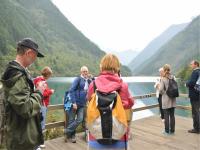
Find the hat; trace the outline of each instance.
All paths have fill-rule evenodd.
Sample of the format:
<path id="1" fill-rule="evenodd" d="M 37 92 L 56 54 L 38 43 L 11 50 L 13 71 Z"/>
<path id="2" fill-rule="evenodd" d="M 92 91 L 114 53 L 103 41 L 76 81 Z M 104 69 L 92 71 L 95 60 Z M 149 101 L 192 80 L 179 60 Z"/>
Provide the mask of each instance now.
<path id="1" fill-rule="evenodd" d="M 37 44 L 30 38 L 24 38 L 23 40 L 18 42 L 18 43 L 19 46 L 23 46 L 31 49 L 37 52 L 37 57 L 44 57 L 44 55 L 43 54 L 39 52 L 38 45 L 39 44 Z"/>

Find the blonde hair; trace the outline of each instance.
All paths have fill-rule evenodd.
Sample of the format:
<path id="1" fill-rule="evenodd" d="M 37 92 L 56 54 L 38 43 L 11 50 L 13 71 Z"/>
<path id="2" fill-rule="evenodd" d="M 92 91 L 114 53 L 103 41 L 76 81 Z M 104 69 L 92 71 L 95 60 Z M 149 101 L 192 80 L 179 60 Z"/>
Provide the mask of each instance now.
<path id="1" fill-rule="evenodd" d="M 50 67 L 47 66 L 43 68 L 41 72 L 42 76 L 47 79 L 48 78 L 52 75 L 53 72 L 52 71 Z"/>
<path id="2" fill-rule="evenodd" d="M 163 67 L 164 73 L 164 77 L 169 77 L 170 73 L 171 68 L 170 70 L 171 66 L 169 64 L 165 64 Z"/>
<path id="3" fill-rule="evenodd" d="M 86 66 L 82 66 L 80 70 L 81 72 L 86 71 L 88 71 L 88 68 Z"/>
<path id="4" fill-rule="evenodd" d="M 120 69 L 120 64 L 119 60 L 116 55 L 112 54 L 107 54 L 101 59 L 100 66 L 100 70 L 103 71 L 110 71 L 114 73 L 118 73 Z"/>

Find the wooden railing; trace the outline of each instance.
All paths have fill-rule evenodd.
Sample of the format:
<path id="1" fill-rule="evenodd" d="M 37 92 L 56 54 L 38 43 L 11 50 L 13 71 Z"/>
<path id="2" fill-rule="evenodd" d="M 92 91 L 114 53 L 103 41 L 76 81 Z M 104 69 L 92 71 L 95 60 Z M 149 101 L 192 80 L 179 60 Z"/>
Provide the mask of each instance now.
<path id="1" fill-rule="evenodd" d="M 59 127 L 63 126 L 64 128 L 65 122 L 63 121 L 57 121 L 59 122 L 55 122 L 46 124 L 46 129 L 56 128 Z M 152 104 L 154 105 L 149 105 L 142 107 L 132 109 L 133 113 L 134 112 L 140 111 L 148 109 L 157 108 L 158 106 L 158 104 Z M 152 97 L 156 97 L 156 94 L 155 93 L 152 93 L 148 94 L 135 96 L 133 97 L 135 100 L 140 99 L 148 98 Z M 59 109 L 64 111 L 63 109 L 64 105 L 63 104 L 59 104 L 57 105 L 49 105 L 48 107 L 48 111 L 55 110 L 59 110 Z M 190 106 L 186 106 L 178 105 L 177 104 L 176 109 L 191 110 L 191 107 Z M 188 98 L 188 95 L 186 94 L 180 94 L 179 97 Z"/>

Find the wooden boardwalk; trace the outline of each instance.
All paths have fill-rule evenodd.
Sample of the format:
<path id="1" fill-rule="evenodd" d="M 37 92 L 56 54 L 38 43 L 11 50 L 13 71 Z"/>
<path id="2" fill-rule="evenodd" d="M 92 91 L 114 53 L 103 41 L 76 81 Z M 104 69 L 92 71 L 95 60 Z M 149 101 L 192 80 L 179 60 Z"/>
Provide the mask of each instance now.
<path id="1" fill-rule="evenodd" d="M 132 122 L 131 129 L 131 130 L 133 137 L 129 142 L 128 150 L 133 150 L 200 150 L 200 134 L 191 134 L 186 131 L 189 129 L 191 129 L 192 125 L 192 119 L 183 117 L 176 116 L 176 130 L 174 135 L 166 135 L 162 134 L 164 127 L 163 123 L 162 123 L 160 118 L 158 116 L 154 116 Z M 51 140 L 45 142 L 46 147 L 45 150 L 87 150 L 87 144 L 83 139 L 83 134 L 79 134 L 77 138 L 77 143 L 65 143 L 63 137 Z"/>

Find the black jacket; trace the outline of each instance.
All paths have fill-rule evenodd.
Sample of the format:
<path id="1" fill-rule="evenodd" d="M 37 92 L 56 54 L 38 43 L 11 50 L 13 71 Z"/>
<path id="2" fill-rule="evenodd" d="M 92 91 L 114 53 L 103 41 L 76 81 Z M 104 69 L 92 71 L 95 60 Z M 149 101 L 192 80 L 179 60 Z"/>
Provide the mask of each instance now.
<path id="1" fill-rule="evenodd" d="M 196 68 L 198 69 L 194 69 L 189 80 L 186 82 L 186 85 L 189 89 L 189 96 L 191 100 L 197 100 L 195 101 L 200 100 L 200 95 L 194 88 L 195 85 L 198 78 L 200 74 L 200 68 Z"/>

